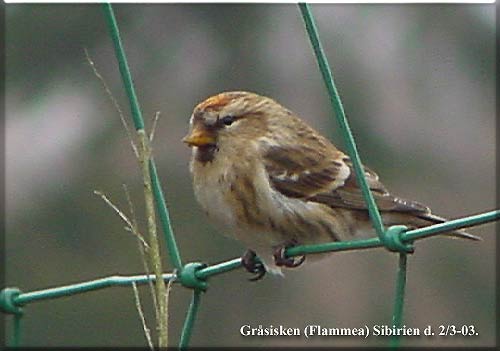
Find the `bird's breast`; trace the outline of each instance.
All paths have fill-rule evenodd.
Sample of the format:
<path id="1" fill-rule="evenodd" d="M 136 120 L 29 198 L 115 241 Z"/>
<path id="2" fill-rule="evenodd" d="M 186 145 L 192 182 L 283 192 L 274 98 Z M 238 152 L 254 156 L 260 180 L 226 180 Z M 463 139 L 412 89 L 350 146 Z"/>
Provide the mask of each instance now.
<path id="1" fill-rule="evenodd" d="M 237 223 L 234 211 L 227 199 L 227 194 L 229 190 L 229 185 L 226 181 L 228 169 L 215 160 L 204 162 L 194 159 L 192 163 L 193 183 L 194 191 L 196 198 L 209 218 L 227 227 L 235 227 Z"/>
<path id="2" fill-rule="evenodd" d="M 202 163 L 193 158 L 191 166 L 195 194 L 198 201 L 210 219 L 222 226 L 222 232 L 228 236 L 232 236 L 242 241 L 250 248 L 262 246 L 278 245 L 289 242 L 322 242 L 336 240 L 334 233 L 338 231 L 330 213 L 325 212 L 326 206 L 302 200 L 288 197 L 272 188 L 267 174 L 262 164 L 250 157 L 242 157 L 235 162 L 228 158 L 224 158 L 224 153 L 217 153 L 212 161 Z"/>
<path id="3" fill-rule="evenodd" d="M 254 158 L 243 155 L 235 160 L 231 157 L 225 157 L 225 152 L 218 152 L 210 162 L 201 162 L 196 159 L 196 155 L 192 158 L 191 167 L 195 196 L 209 218 L 213 221 L 222 226 L 223 232 L 229 236 L 234 236 L 243 241 L 255 240 L 255 232 L 260 237 L 265 236 L 273 222 L 269 217 L 272 208 L 269 184 L 262 166 L 258 165 Z M 267 242 L 269 238 L 262 238 Z"/>

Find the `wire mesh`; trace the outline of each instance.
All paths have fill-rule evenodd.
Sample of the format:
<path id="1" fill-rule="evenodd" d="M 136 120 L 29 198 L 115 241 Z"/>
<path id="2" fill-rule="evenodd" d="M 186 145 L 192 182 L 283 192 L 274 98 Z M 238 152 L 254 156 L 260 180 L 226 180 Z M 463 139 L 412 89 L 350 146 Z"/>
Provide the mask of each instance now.
<path id="1" fill-rule="evenodd" d="M 361 161 L 333 79 L 333 75 L 322 47 L 314 18 L 309 5 L 302 3 L 298 5 L 332 105 L 333 111 L 341 130 L 366 202 L 373 225 L 377 233 L 377 237 L 361 240 L 292 247 L 286 250 L 285 255 L 290 257 L 317 253 L 385 247 L 392 251 L 399 251 L 399 264 L 395 285 L 394 308 L 392 322 L 395 327 L 402 325 L 406 282 L 407 253 L 413 241 L 425 238 L 455 229 L 496 221 L 500 219 L 500 210 L 495 210 L 408 231 L 405 226 L 395 226 L 385 230 L 377 207 L 366 181 Z M 196 319 L 203 291 L 208 287 L 207 278 L 241 268 L 241 257 L 210 266 L 198 262 L 183 264 L 172 228 L 168 210 L 153 158 L 148 162 L 156 207 L 158 212 L 171 264 L 176 268 L 175 272 L 161 275 L 164 281 L 173 281 L 193 290 L 192 300 L 189 306 L 179 342 L 180 349 L 188 347 Z M 137 275 L 135 276 L 112 276 L 65 286 L 24 293 L 16 288 L 4 288 L 0 293 L 0 309 L 5 313 L 14 314 L 13 332 L 11 346 L 21 345 L 22 320 L 23 312 L 21 307 L 29 303 L 84 293 L 95 290 L 118 286 L 128 286 L 156 281 L 156 275 Z M 144 130 L 144 124 L 138 100 L 136 96 L 132 78 L 120 36 L 117 22 L 111 4 L 103 4 L 106 21 L 108 25 L 123 82 L 129 101 L 136 130 Z M 396 334 L 391 340 L 391 346 L 398 346 L 400 339 Z"/>

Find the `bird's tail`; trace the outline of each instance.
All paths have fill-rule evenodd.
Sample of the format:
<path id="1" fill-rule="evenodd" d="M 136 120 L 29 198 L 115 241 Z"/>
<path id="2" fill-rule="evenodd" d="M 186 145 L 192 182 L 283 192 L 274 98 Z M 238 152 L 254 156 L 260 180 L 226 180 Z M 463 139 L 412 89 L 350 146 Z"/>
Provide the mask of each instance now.
<path id="1" fill-rule="evenodd" d="M 481 237 L 471 234 L 467 232 L 462 229 L 461 229 L 456 230 L 448 232 L 442 234 L 444 235 L 451 236 L 470 240 L 481 241 L 482 239 Z M 419 218 L 431 223 L 431 224 L 435 224 L 447 222 L 447 220 L 443 218 L 430 213 L 425 213 L 423 214 L 418 216 L 418 219 Z"/>

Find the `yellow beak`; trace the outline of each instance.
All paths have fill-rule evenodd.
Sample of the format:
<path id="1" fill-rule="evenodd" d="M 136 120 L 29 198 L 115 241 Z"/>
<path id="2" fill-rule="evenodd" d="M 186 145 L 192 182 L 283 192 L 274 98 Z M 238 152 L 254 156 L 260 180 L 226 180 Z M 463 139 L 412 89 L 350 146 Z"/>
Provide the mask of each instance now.
<path id="1" fill-rule="evenodd" d="M 214 145 L 216 141 L 214 136 L 209 132 L 203 129 L 198 128 L 194 128 L 189 134 L 182 139 L 183 142 L 188 144 L 190 146 L 197 146 L 197 147 L 209 145 Z"/>

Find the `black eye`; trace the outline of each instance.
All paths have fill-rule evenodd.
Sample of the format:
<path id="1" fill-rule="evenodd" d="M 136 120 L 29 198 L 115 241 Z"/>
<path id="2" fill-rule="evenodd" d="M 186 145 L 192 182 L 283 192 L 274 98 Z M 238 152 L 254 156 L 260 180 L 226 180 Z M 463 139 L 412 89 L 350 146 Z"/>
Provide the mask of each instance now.
<path id="1" fill-rule="evenodd" d="M 228 126 L 232 124 L 236 119 L 234 116 L 226 116 L 222 118 L 221 121 L 224 125 Z"/>

